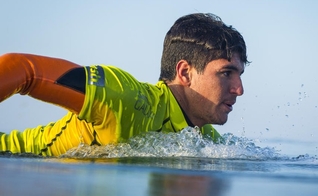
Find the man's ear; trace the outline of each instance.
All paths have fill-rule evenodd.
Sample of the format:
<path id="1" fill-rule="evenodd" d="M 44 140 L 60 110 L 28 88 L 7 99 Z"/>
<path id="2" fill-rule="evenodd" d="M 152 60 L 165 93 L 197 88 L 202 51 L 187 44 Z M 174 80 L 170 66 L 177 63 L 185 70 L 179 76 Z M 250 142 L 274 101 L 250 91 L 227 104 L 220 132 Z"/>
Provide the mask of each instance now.
<path id="1" fill-rule="evenodd" d="M 176 78 L 179 82 L 181 84 L 184 86 L 190 86 L 191 80 L 191 67 L 186 60 L 181 60 L 177 63 L 176 68 Z"/>

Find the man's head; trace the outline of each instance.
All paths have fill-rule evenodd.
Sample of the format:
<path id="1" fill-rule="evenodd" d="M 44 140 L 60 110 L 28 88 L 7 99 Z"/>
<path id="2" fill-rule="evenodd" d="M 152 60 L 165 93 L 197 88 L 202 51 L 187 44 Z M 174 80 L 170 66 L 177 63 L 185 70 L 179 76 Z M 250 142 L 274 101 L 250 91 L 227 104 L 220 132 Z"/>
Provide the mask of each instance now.
<path id="1" fill-rule="evenodd" d="M 224 59 L 231 60 L 234 53 L 238 53 L 241 60 L 244 64 L 248 63 L 246 52 L 246 46 L 243 38 L 240 33 L 230 26 L 225 25 L 217 15 L 198 13 L 184 16 L 178 19 L 166 34 L 161 62 L 161 72 L 159 80 L 162 80 L 166 82 L 172 81 L 175 77 L 176 73 L 175 67 L 179 60 L 183 60 L 187 61 L 191 65 L 200 73 L 204 72 L 205 67 L 210 61 L 218 59 Z"/>
<path id="2" fill-rule="evenodd" d="M 245 66 L 248 62 L 246 52 L 246 48 L 244 40 L 240 33 L 230 26 L 225 25 L 217 16 L 209 14 L 192 14 L 179 18 L 168 32 L 165 39 L 162 60 L 160 80 L 163 80 L 168 85 L 190 122 L 187 122 L 191 125 L 203 126 L 205 124 L 223 124 L 227 121 L 228 115 L 236 101 L 236 97 L 243 94 L 243 87 L 240 75 L 244 72 Z"/>

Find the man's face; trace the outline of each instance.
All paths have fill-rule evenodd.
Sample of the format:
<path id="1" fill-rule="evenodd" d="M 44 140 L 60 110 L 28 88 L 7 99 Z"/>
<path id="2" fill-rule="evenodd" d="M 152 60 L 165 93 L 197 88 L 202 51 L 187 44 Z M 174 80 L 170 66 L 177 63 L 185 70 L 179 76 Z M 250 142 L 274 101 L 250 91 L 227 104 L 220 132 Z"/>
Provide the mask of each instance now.
<path id="1" fill-rule="evenodd" d="M 190 76 L 190 84 L 188 90 L 189 111 L 188 115 L 190 119 L 195 125 L 202 126 L 205 124 L 224 124 L 227 120 L 229 112 L 231 112 L 236 101 L 236 97 L 243 94 L 243 87 L 241 79 L 241 75 L 244 71 L 244 65 L 237 54 L 232 56 L 231 62 L 225 59 L 214 60 L 208 63 L 203 73 L 198 74 L 194 67 L 191 71 Z"/>

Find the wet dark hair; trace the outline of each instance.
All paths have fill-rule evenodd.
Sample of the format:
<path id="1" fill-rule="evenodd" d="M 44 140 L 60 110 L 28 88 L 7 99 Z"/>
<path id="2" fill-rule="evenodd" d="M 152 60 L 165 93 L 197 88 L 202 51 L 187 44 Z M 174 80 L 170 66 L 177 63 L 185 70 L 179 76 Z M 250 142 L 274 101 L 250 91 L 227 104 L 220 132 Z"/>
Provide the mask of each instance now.
<path id="1" fill-rule="evenodd" d="M 197 13 L 184 16 L 178 19 L 173 25 L 167 33 L 164 42 L 163 52 L 161 62 L 161 71 L 159 80 L 167 81 L 171 81 L 175 78 L 176 72 L 175 68 L 178 61 L 185 60 L 196 69 L 199 73 L 203 73 L 206 66 L 210 61 L 220 59 L 226 59 L 230 61 L 234 53 L 238 53 L 241 60 L 244 64 L 248 64 L 245 41 L 240 33 L 231 26 L 224 24 L 220 17 L 210 14 Z"/>

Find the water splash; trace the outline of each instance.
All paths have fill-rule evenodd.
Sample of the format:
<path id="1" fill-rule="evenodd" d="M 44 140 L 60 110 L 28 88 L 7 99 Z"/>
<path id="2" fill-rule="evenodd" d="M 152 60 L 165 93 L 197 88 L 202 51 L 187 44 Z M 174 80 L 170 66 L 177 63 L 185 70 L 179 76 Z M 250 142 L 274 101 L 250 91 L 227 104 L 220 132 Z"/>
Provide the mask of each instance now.
<path id="1" fill-rule="evenodd" d="M 95 146 L 91 146 L 84 144 L 70 150 L 65 154 L 60 157 L 65 158 L 102 158 L 135 157 L 196 157 L 215 158 L 238 159 L 261 160 L 277 159 L 280 156 L 274 148 L 262 148 L 255 145 L 254 142 L 244 137 L 237 137 L 230 133 L 224 134 L 219 142 L 215 143 L 212 142 L 211 138 L 205 137 L 195 128 L 188 127 L 178 133 L 166 133 L 150 132 L 131 138 L 125 143 L 120 143 L 115 145 Z"/>

